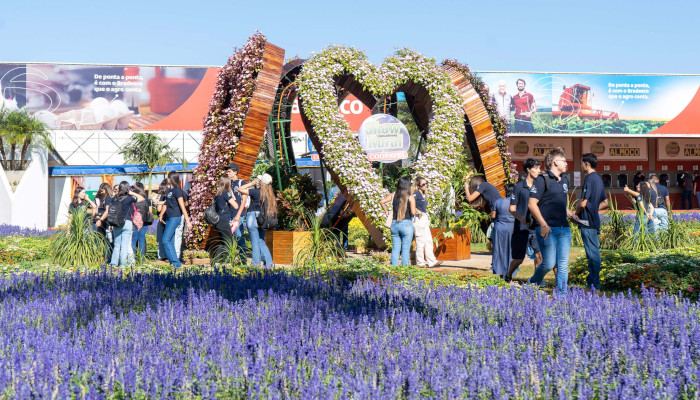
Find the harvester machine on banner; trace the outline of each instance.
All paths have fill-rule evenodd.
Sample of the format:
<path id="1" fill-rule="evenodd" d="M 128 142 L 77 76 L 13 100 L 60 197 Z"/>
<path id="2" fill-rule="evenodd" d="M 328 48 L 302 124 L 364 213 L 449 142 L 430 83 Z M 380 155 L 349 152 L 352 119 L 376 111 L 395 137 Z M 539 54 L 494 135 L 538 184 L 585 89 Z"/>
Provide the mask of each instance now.
<path id="1" fill-rule="evenodd" d="M 561 116 L 562 117 L 578 116 L 582 119 L 597 120 L 619 120 L 619 116 L 617 112 L 591 109 L 592 99 L 594 94 L 590 92 L 590 87 L 580 84 L 576 84 L 568 88 L 564 85 L 564 90 L 560 97 L 558 111 L 552 111 L 552 115 L 555 117 Z"/>

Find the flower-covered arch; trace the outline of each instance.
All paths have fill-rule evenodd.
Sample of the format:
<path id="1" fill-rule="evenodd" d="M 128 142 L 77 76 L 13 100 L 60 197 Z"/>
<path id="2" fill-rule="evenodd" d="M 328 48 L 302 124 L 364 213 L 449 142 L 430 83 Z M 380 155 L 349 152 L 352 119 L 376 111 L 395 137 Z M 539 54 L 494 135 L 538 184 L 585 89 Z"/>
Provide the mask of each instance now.
<path id="1" fill-rule="evenodd" d="M 385 217 L 379 204 L 380 199 L 387 194 L 360 145 L 354 138 L 347 124 L 338 113 L 338 85 L 347 93 L 352 93 L 369 107 L 375 105 L 378 99 L 400 91 L 412 93 L 425 110 L 431 110 L 426 143 L 426 152 L 415 165 L 415 173 L 430 180 L 431 184 L 428 190 L 428 202 L 433 207 L 437 206 L 442 193 L 448 188 L 450 177 L 460 155 L 464 129 L 461 98 L 446 72 L 439 67 L 434 60 L 409 49 L 401 49 L 387 59 L 378 67 L 370 63 L 364 53 L 351 47 L 339 46 L 330 46 L 307 61 L 296 81 L 298 88 L 303 120 L 311 138 L 340 187 L 357 205 L 355 209 L 366 227 L 378 244 L 383 242 L 382 233 L 387 234 L 383 226 Z"/>
<path id="2" fill-rule="evenodd" d="M 203 218 L 205 210 L 211 205 L 219 179 L 226 165 L 232 162 L 237 162 L 241 168 L 239 175 L 246 180 L 250 176 L 258 154 L 274 99 L 284 57 L 284 50 L 266 41 L 266 37 L 259 32 L 250 37 L 248 41 L 241 49 L 237 49 L 219 73 L 214 94 L 210 104 L 210 109 L 204 121 L 203 137 L 197 166 L 194 171 L 191 193 L 190 212 L 193 229 L 187 232 L 187 243 L 189 248 L 200 248 L 205 242 L 209 229 Z"/>

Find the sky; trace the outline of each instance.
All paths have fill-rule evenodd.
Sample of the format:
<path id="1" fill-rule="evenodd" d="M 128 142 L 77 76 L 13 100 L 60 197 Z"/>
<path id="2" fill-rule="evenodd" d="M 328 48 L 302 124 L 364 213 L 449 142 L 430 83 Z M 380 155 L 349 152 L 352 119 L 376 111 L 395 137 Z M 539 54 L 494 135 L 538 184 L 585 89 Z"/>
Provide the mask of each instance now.
<path id="1" fill-rule="evenodd" d="M 45 62 L 221 66 L 235 47 L 240 47 L 255 30 L 262 31 L 270 42 L 284 48 L 288 57 L 296 55 L 305 58 L 329 44 L 351 45 L 366 52 L 371 61 L 379 63 L 398 47 L 410 47 L 435 59 L 455 58 L 477 70 L 563 72 L 661 73 L 700 74 L 700 44 L 696 18 L 700 11 L 700 2 L 695 0 L 677 1 L 620 0 L 606 1 L 455 1 L 283 1 L 127 1 L 114 2 L 37 0 L 31 1 L 4 0 L 0 14 L 0 62 Z"/>

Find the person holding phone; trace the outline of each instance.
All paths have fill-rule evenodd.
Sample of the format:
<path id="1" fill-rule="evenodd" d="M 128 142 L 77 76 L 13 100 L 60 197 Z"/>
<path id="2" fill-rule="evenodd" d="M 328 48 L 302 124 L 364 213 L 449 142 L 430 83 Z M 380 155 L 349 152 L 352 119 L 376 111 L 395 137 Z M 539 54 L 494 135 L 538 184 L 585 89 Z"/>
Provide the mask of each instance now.
<path id="1" fill-rule="evenodd" d="M 181 267 L 180 259 L 175 247 L 175 239 L 176 231 L 183 218 L 186 223 L 187 229 L 191 229 L 192 227 L 186 207 L 185 202 L 185 192 L 181 189 L 179 173 L 172 171 L 168 174 L 168 180 L 169 188 L 166 193 L 165 198 L 165 206 L 159 217 L 160 222 L 165 224 L 163 235 L 163 244 L 167 257 L 170 262 L 176 269 Z"/>

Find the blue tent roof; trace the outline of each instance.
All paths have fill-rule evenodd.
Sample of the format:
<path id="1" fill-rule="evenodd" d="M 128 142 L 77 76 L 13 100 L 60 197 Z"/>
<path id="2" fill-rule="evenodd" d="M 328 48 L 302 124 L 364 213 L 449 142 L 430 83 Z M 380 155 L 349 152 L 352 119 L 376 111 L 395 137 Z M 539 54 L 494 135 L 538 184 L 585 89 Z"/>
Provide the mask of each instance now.
<path id="1" fill-rule="evenodd" d="M 99 166 L 61 166 L 49 168 L 49 176 L 83 176 L 116 175 L 142 174 L 148 172 L 147 165 L 101 165 Z M 153 172 L 160 173 L 173 171 L 182 172 L 190 172 L 199 164 L 191 163 L 185 169 L 181 163 L 170 163 L 162 167 L 156 167 Z"/>
<path id="2" fill-rule="evenodd" d="M 298 158 L 296 159 L 296 163 L 297 167 L 319 167 L 321 166 L 319 161 L 314 161 L 309 157 L 305 157 L 307 158 Z"/>

